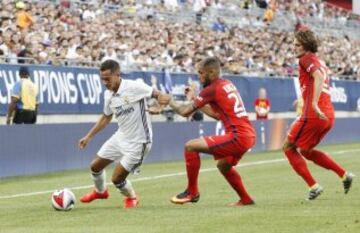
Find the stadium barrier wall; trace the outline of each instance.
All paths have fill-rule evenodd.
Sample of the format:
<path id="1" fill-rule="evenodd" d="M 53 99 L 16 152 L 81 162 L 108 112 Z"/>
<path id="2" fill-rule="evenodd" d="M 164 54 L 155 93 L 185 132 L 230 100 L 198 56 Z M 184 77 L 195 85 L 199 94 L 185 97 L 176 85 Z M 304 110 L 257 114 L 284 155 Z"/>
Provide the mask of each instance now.
<path id="1" fill-rule="evenodd" d="M 79 150 L 77 146 L 78 141 L 94 124 L 83 123 L 81 124 L 60 124 L 26 125 L 0 126 L 0 177 L 4 177 L 36 174 L 66 170 L 88 168 L 91 161 L 102 144 L 115 132 L 117 125 L 112 123 L 90 143 L 87 148 L 83 150 Z M 223 130 L 221 124 L 214 122 L 166 122 L 162 123 L 153 123 L 154 136 L 152 149 L 144 163 L 166 161 L 183 160 L 183 150 L 185 142 L 190 139 L 205 135 L 221 134 Z M 248 155 L 259 151 L 280 149 L 292 120 L 284 119 L 274 119 L 276 120 L 258 121 L 253 122 L 257 132 L 257 143 Z M 336 119 L 335 127 L 324 140 L 323 144 L 360 142 L 360 119 L 356 118 L 343 119 Z"/>
<path id="2" fill-rule="evenodd" d="M 100 113 L 102 110 L 104 87 L 101 82 L 98 69 L 89 68 L 59 67 L 49 66 L 29 66 L 30 74 L 31 78 L 39 88 L 40 114 L 93 114 Z M 268 96 L 271 102 L 271 112 L 275 113 L 293 111 L 292 103 L 300 93 L 300 88 L 297 79 L 283 78 L 269 78 L 247 77 L 231 75 L 225 75 L 224 77 L 232 80 L 240 92 L 247 111 L 252 112 L 254 111 L 253 103 L 257 97 L 259 88 L 264 86 L 267 90 Z M 121 75 L 125 78 L 134 79 L 140 79 L 150 85 L 152 77 L 157 77 L 157 87 L 165 91 L 169 91 L 175 95 L 183 95 L 184 89 L 190 82 L 198 80 L 195 74 L 159 72 L 132 72 Z M 355 111 L 360 110 L 360 82 L 350 81 L 332 81 L 331 86 L 331 94 L 333 102 L 337 111 Z M 19 79 L 18 70 L 20 66 L 0 64 L 0 115 L 5 115 L 11 98 L 11 90 L 16 81 Z"/>

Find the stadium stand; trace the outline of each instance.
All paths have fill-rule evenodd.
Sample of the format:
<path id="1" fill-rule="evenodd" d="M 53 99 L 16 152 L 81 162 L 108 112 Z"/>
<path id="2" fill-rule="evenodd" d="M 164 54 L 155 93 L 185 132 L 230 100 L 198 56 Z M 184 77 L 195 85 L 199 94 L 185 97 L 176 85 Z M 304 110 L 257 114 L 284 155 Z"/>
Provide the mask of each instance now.
<path id="1" fill-rule="evenodd" d="M 3 0 L 2 5 L 0 30 L 2 37 L 0 41 L 1 59 L 8 63 L 24 63 L 77 66 L 95 66 L 105 59 L 112 58 L 119 60 L 125 69 L 130 70 L 152 71 L 167 67 L 174 72 L 193 72 L 193 66 L 198 60 L 207 55 L 216 55 L 222 60 L 225 72 L 233 74 L 279 76 L 288 76 L 295 75 L 297 63 L 291 55 L 292 45 L 292 34 L 296 25 L 300 23 L 308 25 L 314 30 L 322 35 L 323 46 L 320 54 L 332 71 L 334 77 L 350 79 L 360 79 L 360 34 L 358 17 L 336 6 L 319 1 L 300 0 L 296 1 L 281 0 L 273 1 L 266 5 L 260 3 L 266 1 L 179 1 L 115 1 L 66 1 L 42 1 L 22 2 L 10 0 Z M 18 26 L 17 15 L 25 10 L 32 21 L 25 27 Z M 271 9 L 271 19 L 266 19 L 267 15 Z"/>

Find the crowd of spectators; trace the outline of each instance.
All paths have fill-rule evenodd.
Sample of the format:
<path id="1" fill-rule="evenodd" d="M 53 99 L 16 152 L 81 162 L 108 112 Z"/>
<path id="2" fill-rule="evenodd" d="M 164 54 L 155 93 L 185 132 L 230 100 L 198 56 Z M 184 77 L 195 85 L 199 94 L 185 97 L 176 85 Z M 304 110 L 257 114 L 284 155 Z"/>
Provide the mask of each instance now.
<path id="1" fill-rule="evenodd" d="M 328 3 L 323 0 L 256 0 L 270 3 L 265 6 L 272 8 L 275 12 L 278 11 L 284 14 L 292 14 L 298 17 L 308 17 L 308 16 L 320 19 L 321 20 L 332 20 L 341 22 L 344 24 L 348 20 L 355 19 L 359 19 L 359 16 L 354 14 L 350 11 L 336 6 Z"/>
<path id="2" fill-rule="evenodd" d="M 281 14 L 292 14 L 296 17 L 305 17 L 309 16 L 324 20 L 328 19 L 337 20 L 344 23 L 348 20 L 353 19 L 360 19 L 359 16 L 354 14 L 350 11 L 328 3 L 323 0 L 178 0 L 166 0 L 162 1 L 156 0 L 144 0 L 142 1 L 136 1 L 152 5 L 153 7 L 157 7 L 159 10 L 164 9 L 174 11 L 182 11 L 191 9 L 194 11 L 201 11 L 207 8 L 212 8 L 216 9 L 237 11 L 241 9 L 250 9 L 256 7 L 264 9 L 271 9 L 271 13 L 265 12 L 264 17 L 266 20 L 269 16 L 270 21 L 278 11 Z M 129 2 L 127 1 L 117 1 L 118 3 L 123 2 Z M 160 2 L 164 2 L 164 4 L 157 4 Z"/>
<path id="3" fill-rule="evenodd" d="M 154 16 L 154 12 L 148 9 L 166 9 L 170 12 L 189 7 L 189 1 L 166 1 L 146 0 L 142 5 L 135 1 L 107 0 L 102 1 L 101 5 L 81 4 L 76 8 L 71 8 L 70 1 L 60 1 L 62 4 L 55 4 L 48 1 L 28 2 L 22 2 L 10 0 L 2 0 L 0 14 L 0 62 L 17 63 L 29 62 L 39 64 L 66 65 L 95 65 L 108 58 L 117 59 L 126 70 L 157 70 L 166 67 L 175 72 L 193 72 L 194 65 L 201 57 L 216 55 L 222 60 L 224 72 L 233 74 L 287 76 L 295 75 L 297 62 L 292 53 L 293 31 L 283 31 L 267 28 L 267 22 L 263 18 L 247 16 L 238 20 L 243 23 L 236 26 L 228 26 L 225 19 L 216 18 L 211 26 L 184 21 L 175 22 Z M 319 35 L 322 45 L 319 53 L 332 71 L 333 75 L 338 76 L 346 75 L 360 79 L 360 39 L 345 37 L 332 37 Z M 317 15 L 321 14 L 325 17 L 336 17 L 323 10 L 322 3 L 318 1 L 299 0 L 295 1 L 281 0 L 272 5 L 272 1 L 268 1 L 267 8 L 271 6 L 277 11 L 296 10 L 296 14 L 307 13 Z M 235 7 L 254 7 L 255 1 L 225 1 L 217 0 L 210 7 L 227 7 L 231 9 Z M 200 0 L 192 0 L 191 5 L 194 11 L 207 8 L 212 1 Z M 108 9 L 110 5 L 125 8 L 127 13 L 120 13 L 116 10 Z M 294 6 L 294 2 L 301 2 L 307 11 Z M 146 14 L 133 14 L 146 9 Z"/>

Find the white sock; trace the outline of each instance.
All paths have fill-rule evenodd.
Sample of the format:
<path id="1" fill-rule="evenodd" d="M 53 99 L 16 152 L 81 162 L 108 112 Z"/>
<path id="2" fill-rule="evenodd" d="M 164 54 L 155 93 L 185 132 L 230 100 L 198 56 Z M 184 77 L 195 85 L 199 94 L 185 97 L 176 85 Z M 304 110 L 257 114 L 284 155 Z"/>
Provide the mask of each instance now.
<path id="1" fill-rule="evenodd" d="M 93 171 L 91 175 L 95 185 L 96 192 L 101 193 L 105 192 L 106 190 L 106 185 L 105 181 L 106 177 L 106 172 L 107 171 L 103 170 L 97 173 Z"/>
<path id="2" fill-rule="evenodd" d="M 136 196 L 135 192 L 130 181 L 126 179 L 126 180 L 119 184 L 115 184 L 115 185 L 124 196 L 128 197 L 135 198 Z"/>

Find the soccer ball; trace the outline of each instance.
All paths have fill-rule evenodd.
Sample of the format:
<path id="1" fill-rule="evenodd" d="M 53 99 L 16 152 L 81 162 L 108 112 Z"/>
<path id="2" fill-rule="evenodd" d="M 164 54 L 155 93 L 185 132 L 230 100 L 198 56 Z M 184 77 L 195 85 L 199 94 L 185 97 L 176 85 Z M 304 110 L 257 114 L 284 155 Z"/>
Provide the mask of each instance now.
<path id="1" fill-rule="evenodd" d="M 263 108 L 260 108 L 258 112 L 258 115 L 263 116 L 267 114 L 267 109 Z"/>
<path id="2" fill-rule="evenodd" d="M 52 205 L 55 210 L 62 211 L 68 211 L 73 209 L 75 204 L 75 196 L 73 192 L 69 189 L 65 188 L 66 189 L 58 190 L 57 190 L 52 194 L 51 199 Z"/>

